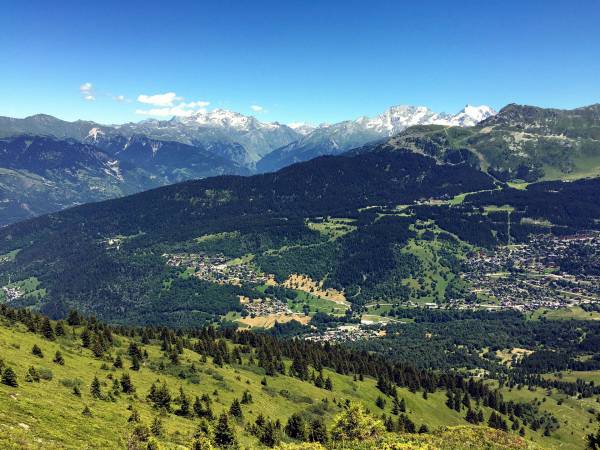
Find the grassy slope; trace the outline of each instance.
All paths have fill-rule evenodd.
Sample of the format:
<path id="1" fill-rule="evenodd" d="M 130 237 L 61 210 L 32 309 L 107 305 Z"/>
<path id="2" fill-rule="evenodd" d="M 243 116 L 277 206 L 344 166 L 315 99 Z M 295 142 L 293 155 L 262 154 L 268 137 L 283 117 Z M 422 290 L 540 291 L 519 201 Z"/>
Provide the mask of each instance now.
<path id="1" fill-rule="evenodd" d="M 80 448 L 85 441 L 87 448 L 123 448 L 128 428 L 129 405 L 133 405 L 139 412 L 143 422 L 149 425 L 157 414 L 145 399 L 151 384 L 158 379 L 166 381 L 174 398 L 180 385 L 191 399 L 205 393 L 211 395 L 215 414 L 228 409 L 234 398 L 240 398 L 244 390 L 249 390 L 254 400 L 252 404 L 243 406 L 245 422 L 253 421 L 260 411 L 284 423 L 293 412 L 308 412 L 312 415 L 321 415 L 328 424 L 341 409 L 332 400 L 358 400 L 375 414 L 390 413 L 392 401 L 388 399 L 384 412 L 374 404 L 379 392 L 375 386 L 375 380 L 353 381 L 352 377 L 339 375 L 326 370 L 325 375 L 331 376 L 334 388 L 332 392 L 317 388 L 310 383 L 286 376 L 270 377 L 266 388 L 261 385 L 263 370 L 253 365 L 216 367 L 211 362 L 201 363 L 198 355 L 186 349 L 180 363 L 188 367 L 193 362 L 198 369 L 196 378 L 180 379 L 177 375 L 182 368 L 170 365 L 156 344 L 143 347 L 150 353 L 149 362 L 138 372 L 128 370 L 136 388 L 136 396 L 122 394 L 113 402 L 92 399 L 88 389 L 95 374 L 103 384 L 104 393 L 111 385 L 108 375 L 119 378 L 124 369 L 114 369 L 108 360 L 109 370 L 101 370 L 103 361 L 93 357 L 89 350 L 81 348 L 78 340 L 64 338 L 51 342 L 26 331 L 21 325 L 10 328 L 0 323 L 0 354 L 3 360 L 17 372 L 19 388 L 13 388 L 0 384 L 0 448 L 8 448 L 8 442 L 18 442 L 17 448 Z M 465 425 L 464 412 L 458 413 L 445 407 L 445 392 L 431 393 L 426 401 L 421 394 L 399 389 L 400 396 L 405 399 L 409 416 L 417 425 L 425 423 L 433 430 L 447 426 Z M 589 418 L 581 403 L 572 399 L 568 410 L 554 405 L 556 415 L 568 421 L 569 425 L 561 423 L 560 438 L 547 438 L 528 430 L 528 435 L 545 446 L 569 449 L 579 448 L 572 443 L 580 442 L 586 432 Z M 166 433 L 160 441 L 167 448 L 185 448 L 191 440 L 197 421 L 170 414 L 162 417 Z M 24 374 L 31 365 L 52 369 L 53 380 L 27 384 Z M 60 381 L 81 379 L 82 398 L 77 397 Z M 243 431 L 239 423 L 238 434 L 241 445 L 257 448 L 257 440 Z M 51 360 L 56 350 L 61 350 L 65 359 L 65 366 L 54 364 Z M 118 336 L 119 345 L 113 354 L 126 352 L 128 339 Z M 44 359 L 31 355 L 31 347 L 37 343 L 44 351 Z M 92 410 L 93 418 L 83 417 L 81 413 L 86 404 Z M 156 372 L 152 370 L 162 359 L 167 367 L 164 371 Z M 328 407 L 323 407 L 322 401 L 325 397 L 329 400 Z M 124 366 L 129 367 L 129 359 L 124 357 Z M 529 395 L 528 391 L 519 391 L 518 395 Z M 284 389 L 291 393 L 282 395 Z"/>

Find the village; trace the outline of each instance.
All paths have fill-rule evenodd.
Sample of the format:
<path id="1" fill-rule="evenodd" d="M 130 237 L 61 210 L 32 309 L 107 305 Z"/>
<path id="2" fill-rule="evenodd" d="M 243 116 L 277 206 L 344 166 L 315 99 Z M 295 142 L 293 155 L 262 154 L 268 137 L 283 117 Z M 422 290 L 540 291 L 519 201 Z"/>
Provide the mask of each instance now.
<path id="1" fill-rule="evenodd" d="M 366 326 L 359 324 L 350 324 L 346 325 L 340 325 L 334 328 L 329 328 L 323 331 L 317 331 L 302 336 L 306 340 L 316 342 L 342 343 L 345 342 L 355 342 L 384 336 L 385 332 L 383 324 L 371 325 Z"/>
<path id="2" fill-rule="evenodd" d="M 579 273 L 575 276 L 560 268 L 575 255 L 581 255 L 589 259 L 588 264 L 597 267 L 600 263 L 600 233 L 588 233 L 579 235 L 560 237 L 548 235 L 533 235 L 527 244 L 504 246 L 497 249 L 492 253 L 482 251 L 474 253 L 467 261 L 463 278 L 472 285 L 474 293 L 481 298 L 495 299 L 500 307 L 526 311 L 530 311 L 540 308 L 548 308 L 553 309 L 600 301 L 600 276 L 596 273 Z"/>
<path id="3" fill-rule="evenodd" d="M 222 254 L 211 255 L 200 253 L 181 253 L 177 254 L 164 254 L 163 257 L 167 259 L 167 265 L 178 268 L 184 268 L 192 275 L 202 280 L 222 284 L 242 285 L 243 284 L 258 284 L 265 283 L 269 277 L 260 274 L 249 265 L 242 263 L 232 264 L 232 260 L 228 259 Z"/>

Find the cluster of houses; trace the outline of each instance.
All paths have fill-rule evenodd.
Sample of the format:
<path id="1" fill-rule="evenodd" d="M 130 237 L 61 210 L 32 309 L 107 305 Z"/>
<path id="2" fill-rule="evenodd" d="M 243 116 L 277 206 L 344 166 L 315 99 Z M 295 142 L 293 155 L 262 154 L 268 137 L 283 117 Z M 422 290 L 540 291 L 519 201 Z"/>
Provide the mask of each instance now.
<path id="1" fill-rule="evenodd" d="M 302 336 L 306 340 L 316 342 L 343 343 L 341 342 L 353 342 L 380 337 L 386 335 L 383 324 L 367 326 L 355 324 L 349 325 L 340 325 L 334 328 L 329 328 L 322 331 L 317 331 Z"/>
<path id="2" fill-rule="evenodd" d="M 14 300 L 21 298 L 24 294 L 22 290 L 17 287 L 5 286 L 3 286 L 2 289 L 6 302 L 9 303 Z"/>
<path id="3" fill-rule="evenodd" d="M 227 284 L 240 285 L 250 283 L 263 283 L 267 281 L 267 277 L 259 273 L 247 264 L 240 263 L 232 264 L 230 259 L 221 254 L 211 255 L 200 253 L 179 253 L 177 254 L 164 254 L 163 256 L 167 261 L 167 265 L 174 267 L 179 267 L 190 271 L 192 275 L 202 280 L 223 284 Z"/>
<path id="4" fill-rule="evenodd" d="M 247 312 L 253 317 L 261 317 L 273 315 L 291 314 L 294 312 L 285 303 L 279 300 L 270 298 L 254 299 L 243 298 L 241 302 L 244 306 Z"/>
<path id="5" fill-rule="evenodd" d="M 588 247 L 585 252 L 593 254 L 600 254 L 600 233 L 590 233 L 581 235 L 561 237 L 546 235 L 536 235 L 526 244 L 501 247 L 491 253 L 482 251 L 474 254 L 468 259 L 463 277 L 473 286 L 475 293 L 495 298 L 502 307 L 525 311 L 540 308 L 557 308 L 600 301 L 600 277 L 591 275 L 579 274 L 575 275 L 566 273 L 560 270 L 560 262 L 573 246 Z"/>

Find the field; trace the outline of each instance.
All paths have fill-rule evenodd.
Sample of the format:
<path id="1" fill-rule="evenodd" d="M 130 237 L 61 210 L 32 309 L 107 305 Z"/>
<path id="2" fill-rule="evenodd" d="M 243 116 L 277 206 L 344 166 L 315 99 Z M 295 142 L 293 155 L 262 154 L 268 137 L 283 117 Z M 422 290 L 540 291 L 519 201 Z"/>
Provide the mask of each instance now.
<path id="1" fill-rule="evenodd" d="M 588 312 L 577 306 L 573 306 L 575 307 L 552 309 L 541 308 L 530 313 L 528 317 L 533 320 L 539 320 L 542 318 L 549 320 L 600 320 L 600 313 L 594 311 Z"/>

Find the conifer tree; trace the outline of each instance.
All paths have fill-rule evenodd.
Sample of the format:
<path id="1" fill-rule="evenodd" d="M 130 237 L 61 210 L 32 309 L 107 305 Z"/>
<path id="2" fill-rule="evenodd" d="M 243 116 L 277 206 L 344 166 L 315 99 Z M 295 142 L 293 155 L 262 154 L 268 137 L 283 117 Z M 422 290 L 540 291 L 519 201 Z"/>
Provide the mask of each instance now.
<path id="1" fill-rule="evenodd" d="M 229 409 L 229 414 L 233 417 L 240 419 L 243 417 L 243 414 L 239 400 L 237 398 L 235 399 L 234 399 Z"/>
<path id="2" fill-rule="evenodd" d="M 302 441 L 307 440 L 308 432 L 305 421 L 301 415 L 295 412 L 292 416 L 290 416 L 285 427 L 285 432 L 290 438 Z"/>
<path id="3" fill-rule="evenodd" d="M 328 433 L 325 424 L 321 418 L 314 418 L 310 423 L 308 430 L 308 440 L 312 442 L 318 442 L 322 444 L 327 443 L 328 439 Z"/>
<path id="4" fill-rule="evenodd" d="M 31 351 L 33 355 L 37 357 L 42 358 L 44 357 L 43 353 L 40 347 L 36 344 L 34 344 Z"/>
<path id="5" fill-rule="evenodd" d="M 245 390 L 242 396 L 241 403 L 244 404 L 249 404 L 253 402 L 252 396 L 248 390 Z"/>
<path id="6" fill-rule="evenodd" d="M 8 386 L 14 387 L 18 387 L 17 377 L 15 372 L 14 371 L 11 367 L 7 367 L 3 370 L 1 379 L 2 383 Z"/>
<path id="7" fill-rule="evenodd" d="M 158 437 L 162 436 L 163 432 L 164 432 L 161 418 L 158 416 L 156 416 L 153 421 L 150 428 L 151 433 L 155 436 Z"/>
<path id="8" fill-rule="evenodd" d="M 177 410 L 177 415 L 181 416 L 186 417 L 190 415 L 190 403 L 188 398 L 185 394 L 182 387 L 180 386 L 178 401 L 180 405 L 180 407 L 178 411 Z"/>
<path id="9" fill-rule="evenodd" d="M 236 438 L 234 432 L 229 423 L 228 417 L 226 413 L 222 413 L 219 417 L 217 424 L 214 431 L 214 442 L 217 446 L 222 447 L 230 447 L 236 445 Z"/>
<path id="10" fill-rule="evenodd" d="M 90 388 L 90 392 L 93 398 L 101 399 L 102 398 L 101 387 L 99 380 L 96 375 L 92 382 Z"/>
<path id="11" fill-rule="evenodd" d="M 113 366 L 116 368 L 122 368 L 123 366 L 123 364 L 122 359 L 120 355 L 117 355 L 113 363 Z"/>
<path id="12" fill-rule="evenodd" d="M 121 376 L 120 382 L 122 391 L 127 394 L 131 394 L 135 392 L 135 388 L 131 379 L 130 375 L 127 373 L 123 373 Z"/>
<path id="13" fill-rule="evenodd" d="M 60 351 L 57 350 L 54 357 L 53 362 L 60 365 L 64 365 L 65 363 L 64 359 Z"/>
<path id="14" fill-rule="evenodd" d="M 134 355 L 132 358 L 132 363 L 130 369 L 135 371 L 139 371 L 140 369 L 140 362 L 138 356 Z"/>
<path id="15" fill-rule="evenodd" d="M 55 335 L 58 336 L 64 336 L 66 333 L 64 322 L 61 320 L 56 323 L 55 331 Z"/>
<path id="16" fill-rule="evenodd" d="M 45 317 L 42 323 L 41 330 L 41 332 L 46 339 L 51 340 L 55 340 L 55 335 L 54 330 L 48 317 Z"/>

